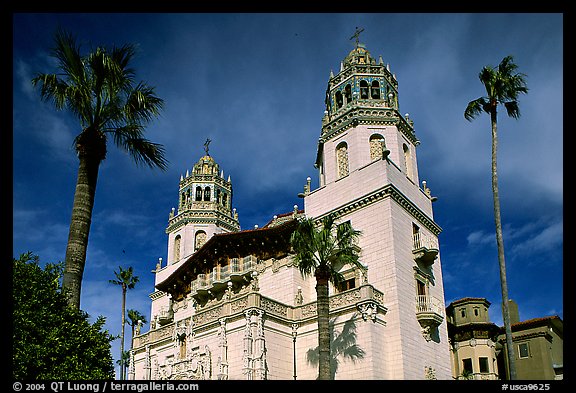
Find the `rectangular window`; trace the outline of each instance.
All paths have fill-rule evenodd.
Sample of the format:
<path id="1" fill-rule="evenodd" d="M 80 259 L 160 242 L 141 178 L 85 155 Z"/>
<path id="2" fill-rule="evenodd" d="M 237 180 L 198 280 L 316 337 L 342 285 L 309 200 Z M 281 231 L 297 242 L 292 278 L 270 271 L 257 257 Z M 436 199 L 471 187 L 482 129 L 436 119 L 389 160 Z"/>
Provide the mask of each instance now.
<path id="1" fill-rule="evenodd" d="M 529 356 L 529 347 L 528 343 L 522 343 L 518 345 L 519 357 L 520 358 L 528 358 Z"/>
<path id="2" fill-rule="evenodd" d="M 488 358 L 486 357 L 480 357 L 479 360 L 479 368 L 481 373 L 488 373 L 489 371 L 488 362 Z"/>
<path id="3" fill-rule="evenodd" d="M 416 282 L 417 295 L 420 296 L 426 296 L 426 287 L 425 283 L 417 279 Z"/>
<path id="4" fill-rule="evenodd" d="M 467 358 L 462 360 L 463 364 L 463 371 L 471 373 L 473 372 L 472 367 L 472 360 L 471 358 Z"/>
<path id="5" fill-rule="evenodd" d="M 338 285 L 338 289 L 340 292 L 355 288 L 355 279 L 353 278 L 349 279 L 348 279 L 342 282 Z"/>

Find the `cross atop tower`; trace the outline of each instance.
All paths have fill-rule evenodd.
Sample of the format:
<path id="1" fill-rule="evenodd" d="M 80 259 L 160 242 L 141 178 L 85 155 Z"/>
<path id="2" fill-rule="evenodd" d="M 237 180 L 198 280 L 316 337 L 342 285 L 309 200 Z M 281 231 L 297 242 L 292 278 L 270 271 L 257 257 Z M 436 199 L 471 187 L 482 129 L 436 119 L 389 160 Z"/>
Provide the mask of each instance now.
<path id="1" fill-rule="evenodd" d="M 206 153 L 206 155 L 209 155 L 208 150 L 209 152 L 209 145 L 211 142 L 211 141 L 208 137 L 206 141 L 204 144 L 204 149 Z"/>
<path id="2" fill-rule="evenodd" d="M 364 28 L 359 29 L 357 26 L 355 32 L 351 38 L 349 39 L 351 40 L 355 38 L 355 47 L 358 48 L 359 41 L 359 37 L 360 33 L 364 31 Z"/>

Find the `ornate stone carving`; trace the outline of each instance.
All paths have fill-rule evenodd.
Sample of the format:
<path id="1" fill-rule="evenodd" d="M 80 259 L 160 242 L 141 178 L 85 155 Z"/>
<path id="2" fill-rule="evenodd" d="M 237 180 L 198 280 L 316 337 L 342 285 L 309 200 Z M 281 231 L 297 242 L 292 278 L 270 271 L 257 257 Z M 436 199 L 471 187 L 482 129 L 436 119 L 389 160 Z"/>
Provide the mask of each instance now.
<path id="1" fill-rule="evenodd" d="M 302 289 L 303 288 L 299 287 L 297 288 L 297 292 L 295 296 L 295 304 L 298 305 L 302 305 L 303 301 Z"/>
<path id="2" fill-rule="evenodd" d="M 358 309 L 361 314 L 364 321 L 371 320 L 375 323 L 378 312 L 378 306 L 376 302 L 372 301 L 368 301 L 357 304 Z"/>
<path id="3" fill-rule="evenodd" d="M 217 362 L 217 366 L 218 370 L 217 379 L 220 380 L 228 380 L 228 368 L 227 347 L 228 347 L 227 343 L 226 322 L 226 318 L 221 318 L 219 321 L 220 324 L 218 332 L 218 340 L 219 354 Z"/>
<path id="4" fill-rule="evenodd" d="M 261 298 L 260 305 L 262 309 L 273 314 L 284 317 L 287 317 L 288 311 L 288 307 L 278 302 L 276 302 L 267 298 Z"/>
<path id="5" fill-rule="evenodd" d="M 426 380 L 435 380 L 437 379 L 436 374 L 436 370 L 431 366 L 425 366 L 424 371 L 424 376 Z"/>

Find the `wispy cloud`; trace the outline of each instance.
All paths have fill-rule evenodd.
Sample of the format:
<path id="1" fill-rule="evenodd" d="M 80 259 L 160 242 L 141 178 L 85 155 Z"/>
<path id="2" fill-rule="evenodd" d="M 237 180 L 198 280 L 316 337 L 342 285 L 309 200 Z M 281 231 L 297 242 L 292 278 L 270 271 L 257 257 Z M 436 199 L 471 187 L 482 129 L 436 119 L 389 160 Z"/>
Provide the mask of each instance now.
<path id="1" fill-rule="evenodd" d="M 478 230 L 469 234 L 466 238 L 469 246 L 482 246 L 495 243 L 495 234 L 486 232 L 483 230 Z"/>
<path id="2" fill-rule="evenodd" d="M 528 260 L 530 265 L 530 259 L 534 258 L 536 254 L 546 254 L 552 252 L 561 253 L 563 242 L 563 221 L 561 217 L 559 221 L 546 222 L 542 222 L 535 226 L 530 225 L 530 230 L 520 241 L 516 241 L 511 249 L 511 253 L 514 258 Z M 545 261 L 547 258 L 538 258 L 538 260 Z"/>

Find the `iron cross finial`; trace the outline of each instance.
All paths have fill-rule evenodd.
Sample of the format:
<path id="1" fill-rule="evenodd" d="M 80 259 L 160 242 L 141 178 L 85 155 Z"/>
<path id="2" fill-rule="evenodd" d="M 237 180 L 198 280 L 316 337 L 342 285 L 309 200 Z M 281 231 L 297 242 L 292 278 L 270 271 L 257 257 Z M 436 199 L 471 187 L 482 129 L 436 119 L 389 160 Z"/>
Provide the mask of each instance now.
<path id="1" fill-rule="evenodd" d="M 207 138 L 205 143 L 204 144 L 204 149 L 206 153 L 206 155 L 209 155 L 208 150 L 209 152 L 209 145 L 211 142 L 212 141 L 208 138 Z"/>
<path id="2" fill-rule="evenodd" d="M 355 38 L 355 43 L 357 49 L 358 47 L 359 41 L 359 37 L 360 33 L 364 31 L 364 28 L 359 29 L 359 27 L 356 27 L 355 33 L 353 35 L 350 39 L 351 40 Z"/>

